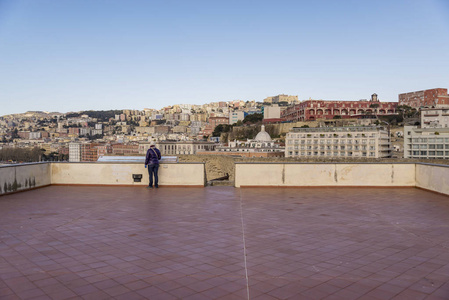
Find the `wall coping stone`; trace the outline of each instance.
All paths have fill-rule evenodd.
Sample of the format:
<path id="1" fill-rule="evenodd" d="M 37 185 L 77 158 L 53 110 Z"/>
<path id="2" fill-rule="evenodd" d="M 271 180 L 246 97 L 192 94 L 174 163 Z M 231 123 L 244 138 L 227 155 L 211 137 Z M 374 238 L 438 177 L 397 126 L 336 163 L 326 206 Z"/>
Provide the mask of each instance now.
<path id="1" fill-rule="evenodd" d="M 390 165 L 393 164 L 417 164 L 419 163 L 411 162 L 235 162 L 235 164 L 329 164 L 327 165 L 334 164 L 366 164 L 370 165 L 375 164 L 373 165 L 382 164 Z M 437 165 L 440 166 L 447 166 L 445 165 Z"/>

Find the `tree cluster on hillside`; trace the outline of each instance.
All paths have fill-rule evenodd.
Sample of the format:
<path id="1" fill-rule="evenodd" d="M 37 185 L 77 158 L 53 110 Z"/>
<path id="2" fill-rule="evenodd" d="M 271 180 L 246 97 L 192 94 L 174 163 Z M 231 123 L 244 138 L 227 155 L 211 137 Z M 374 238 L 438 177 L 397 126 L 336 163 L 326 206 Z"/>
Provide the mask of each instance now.
<path id="1" fill-rule="evenodd" d="M 67 154 L 61 154 L 57 152 L 52 152 L 48 154 L 49 155 L 43 154 L 42 159 L 44 161 L 68 161 L 69 157 L 69 155 Z"/>
<path id="2" fill-rule="evenodd" d="M 7 147 L 0 150 L 0 161 L 6 162 L 10 161 L 17 162 L 36 162 L 41 161 L 43 150 L 37 147 L 31 148 L 13 148 Z"/>
<path id="3" fill-rule="evenodd" d="M 253 114 L 250 114 L 245 117 L 243 121 L 244 124 L 253 124 L 261 122 L 263 119 L 263 114 L 261 113 L 257 113 Z"/>
<path id="4" fill-rule="evenodd" d="M 96 111 L 90 110 L 92 111 L 84 111 L 77 113 L 71 113 L 66 115 L 67 118 L 74 118 L 79 117 L 82 115 L 87 115 L 91 118 L 95 118 L 99 121 L 107 122 L 110 118 L 114 118 L 116 116 L 114 115 L 119 115 L 123 113 L 123 110 L 114 110 L 100 111 Z"/>
<path id="5" fill-rule="evenodd" d="M 232 131 L 226 134 L 226 137 L 222 136 L 222 139 L 225 140 L 229 139 L 230 140 L 242 140 L 251 139 L 255 137 L 259 131 L 257 127 L 258 126 L 243 126 L 239 127 L 234 127 Z"/>
<path id="6" fill-rule="evenodd" d="M 379 120 L 385 121 L 389 123 L 391 125 L 396 125 L 400 123 L 404 120 L 402 115 L 387 115 L 383 116 L 378 116 Z"/>
<path id="7" fill-rule="evenodd" d="M 213 137 L 219 137 L 222 133 L 226 133 L 232 131 L 233 125 L 224 124 L 220 124 L 216 126 L 212 134 Z"/>
<path id="8" fill-rule="evenodd" d="M 402 117 L 405 118 L 410 118 L 417 117 L 419 114 L 419 110 L 418 110 L 415 108 L 405 105 L 399 105 L 398 107 L 397 105 L 397 110 Z"/>

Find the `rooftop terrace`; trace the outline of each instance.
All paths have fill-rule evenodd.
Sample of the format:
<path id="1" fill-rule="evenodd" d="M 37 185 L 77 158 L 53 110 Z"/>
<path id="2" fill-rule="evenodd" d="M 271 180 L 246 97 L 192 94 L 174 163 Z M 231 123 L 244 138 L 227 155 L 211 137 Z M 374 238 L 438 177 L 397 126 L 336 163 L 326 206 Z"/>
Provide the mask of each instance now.
<path id="1" fill-rule="evenodd" d="M 359 187 L 245 188 L 221 187 L 165 187 L 150 191 L 141 186 L 49 186 L 35 190 L 0 196 L 0 299 L 7 299 L 187 299 L 449 299 L 449 197 L 411 187 Z"/>

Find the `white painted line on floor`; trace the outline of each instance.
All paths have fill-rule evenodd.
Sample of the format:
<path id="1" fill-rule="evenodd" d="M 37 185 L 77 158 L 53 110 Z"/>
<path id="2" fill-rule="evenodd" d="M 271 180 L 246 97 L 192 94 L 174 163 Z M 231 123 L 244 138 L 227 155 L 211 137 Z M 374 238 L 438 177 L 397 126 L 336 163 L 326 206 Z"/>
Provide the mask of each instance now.
<path id="1" fill-rule="evenodd" d="M 244 255 L 244 260 L 245 272 L 247 287 L 247 299 L 250 300 L 249 285 L 249 281 L 247 265 L 247 255 L 246 248 L 245 235 L 245 231 L 243 217 L 243 205 L 242 201 L 241 188 L 239 192 L 240 204 L 240 212 L 241 216 L 242 234 L 243 243 Z"/>

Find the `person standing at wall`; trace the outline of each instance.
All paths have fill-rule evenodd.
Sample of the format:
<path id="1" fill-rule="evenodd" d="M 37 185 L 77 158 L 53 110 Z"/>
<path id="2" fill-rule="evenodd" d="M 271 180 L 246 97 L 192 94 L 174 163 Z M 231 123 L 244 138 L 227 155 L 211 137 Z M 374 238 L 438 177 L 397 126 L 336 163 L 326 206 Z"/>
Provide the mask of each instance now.
<path id="1" fill-rule="evenodd" d="M 161 159 L 161 155 L 160 150 L 156 148 L 154 143 L 152 143 L 146 154 L 145 167 L 146 169 L 148 166 L 149 180 L 149 186 L 146 188 L 153 188 L 153 175 L 154 177 L 154 184 L 155 188 L 158 188 L 158 178 L 159 160 Z"/>

